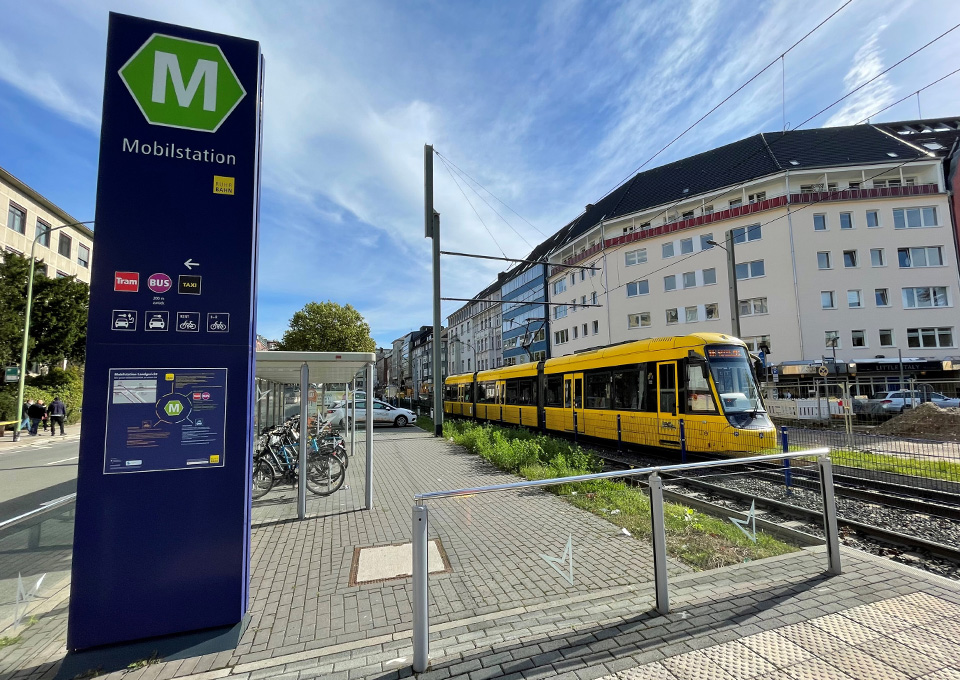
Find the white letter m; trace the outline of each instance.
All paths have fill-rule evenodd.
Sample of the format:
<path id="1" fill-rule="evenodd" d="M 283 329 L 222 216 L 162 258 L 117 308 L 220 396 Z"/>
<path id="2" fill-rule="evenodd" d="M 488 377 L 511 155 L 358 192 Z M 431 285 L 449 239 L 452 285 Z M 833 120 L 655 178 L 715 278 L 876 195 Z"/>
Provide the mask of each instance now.
<path id="1" fill-rule="evenodd" d="M 216 107 L 217 74 L 218 68 L 217 62 L 199 59 L 191 76 L 189 83 L 185 86 L 177 55 L 164 52 L 156 51 L 155 58 L 152 97 L 152 101 L 156 103 L 165 103 L 167 76 L 168 72 L 172 82 L 179 106 L 185 108 L 189 107 L 196 94 L 202 78 L 204 84 L 203 109 L 207 111 L 215 111 Z"/>

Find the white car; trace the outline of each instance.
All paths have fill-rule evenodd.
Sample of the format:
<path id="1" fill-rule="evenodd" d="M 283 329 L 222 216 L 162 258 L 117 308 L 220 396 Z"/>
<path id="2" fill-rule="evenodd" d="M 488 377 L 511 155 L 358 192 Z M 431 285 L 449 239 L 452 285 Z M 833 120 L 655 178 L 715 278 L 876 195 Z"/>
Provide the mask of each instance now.
<path id="1" fill-rule="evenodd" d="M 943 408 L 960 407 L 960 398 L 951 398 L 937 392 L 916 390 L 914 391 L 904 390 L 890 392 L 880 398 L 879 402 L 883 411 L 889 413 L 902 413 L 905 408 L 907 409 L 919 406 L 926 401 L 932 403 Z"/>
<path id="2" fill-rule="evenodd" d="M 373 419 L 374 425 L 392 425 L 396 427 L 404 427 L 409 424 L 415 423 L 417 417 L 415 413 L 409 410 L 392 406 L 379 400 L 373 400 L 373 408 L 374 414 Z M 328 413 L 328 418 L 334 427 L 341 427 L 344 422 L 345 416 L 343 404 L 339 402 L 334 405 L 333 414 Z M 356 423 L 366 423 L 366 402 L 358 399 L 356 403 Z M 349 403 L 346 408 L 349 410 Z"/>

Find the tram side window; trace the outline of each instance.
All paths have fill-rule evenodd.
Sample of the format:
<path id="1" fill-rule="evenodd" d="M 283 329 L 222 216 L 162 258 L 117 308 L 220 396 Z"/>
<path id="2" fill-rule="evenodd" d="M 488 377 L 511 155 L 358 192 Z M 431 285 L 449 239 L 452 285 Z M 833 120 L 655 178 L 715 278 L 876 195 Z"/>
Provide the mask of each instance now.
<path id="1" fill-rule="evenodd" d="M 586 389 L 586 408 L 593 409 L 610 409 L 611 397 L 610 373 L 605 371 L 603 372 L 590 372 L 585 375 Z"/>
<path id="2" fill-rule="evenodd" d="M 564 380 L 564 387 L 563 391 L 564 399 L 564 408 L 571 408 L 571 388 L 573 380 L 571 379 Z"/>
<path id="3" fill-rule="evenodd" d="M 524 378 L 517 381 L 517 397 L 519 405 L 536 405 L 536 395 L 535 382 L 533 378 Z"/>
<path id="4" fill-rule="evenodd" d="M 646 366 L 645 375 L 645 388 L 641 410 L 647 412 L 657 412 L 658 408 L 657 375 L 656 362 L 648 362 Z"/>
<path id="5" fill-rule="evenodd" d="M 706 363 L 690 361 L 686 366 L 687 382 L 686 386 L 687 398 L 687 412 L 706 413 L 716 413 L 716 407 L 710 387 Z"/>
<path id="6" fill-rule="evenodd" d="M 458 385 L 445 385 L 445 401 L 459 401 L 458 390 Z"/>
<path id="7" fill-rule="evenodd" d="M 640 410 L 642 391 L 641 372 L 635 368 L 622 370 L 615 370 L 612 374 L 612 387 L 613 409 L 618 410 Z"/>
<path id="8" fill-rule="evenodd" d="M 463 401 L 467 403 L 471 403 L 474 401 L 473 398 L 474 384 L 472 383 L 464 384 Z"/>
<path id="9" fill-rule="evenodd" d="M 505 404 L 512 405 L 518 404 L 518 380 L 514 379 L 505 381 Z"/>
<path id="10" fill-rule="evenodd" d="M 547 407 L 561 407 L 563 404 L 563 381 L 562 376 L 558 375 L 546 376 L 545 383 L 544 405 Z"/>
<path id="11" fill-rule="evenodd" d="M 496 403 L 497 399 L 497 390 L 495 382 L 484 382 L 482 383 L 478 383 L 477 388 L 478 388 L 477 403 Z"/>

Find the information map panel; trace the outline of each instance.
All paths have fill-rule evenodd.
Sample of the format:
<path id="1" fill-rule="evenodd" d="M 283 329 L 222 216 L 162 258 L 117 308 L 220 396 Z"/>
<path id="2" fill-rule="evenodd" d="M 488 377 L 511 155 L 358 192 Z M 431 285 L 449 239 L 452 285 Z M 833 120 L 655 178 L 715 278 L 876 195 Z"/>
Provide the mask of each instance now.
<path id="1" fill-rule="evenodd" d="M 105 474 L 217 467 L 225 465 L 224 437 L 225 433 L 227 368 L 171 369 L 110 369 L 104 463 Z"/>

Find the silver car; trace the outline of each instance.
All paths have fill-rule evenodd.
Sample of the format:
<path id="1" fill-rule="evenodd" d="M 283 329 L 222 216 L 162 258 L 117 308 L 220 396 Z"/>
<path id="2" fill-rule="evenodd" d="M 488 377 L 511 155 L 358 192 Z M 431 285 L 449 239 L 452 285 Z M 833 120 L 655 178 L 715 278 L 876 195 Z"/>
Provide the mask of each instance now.
<path id="1" fill-rule="evenodd" d="M 409 410 L 393 406 L 382 401 L 374 399 L 373 404 L 373 419 L 374 425 L 392 425 L 396 427 L 403 427 L 416 422 L 417 415 Z M 332 414 L 328 411 L 329 419 L 334 427 L 341 427 L 345 419 L 344 408 L 342 402 L 336 402 Z M 356 403 L 356 423 L 366 423 L 366 401 L 358 399 Z"/>
<path id="2" fill-rule="evenodd" d="M 960 398 L 951 398 L 937 392 L 914 390 L 900 390 L 890 392 L 881 398 L 881 405 L 884 412 L 893 413 L 902 413 L 905 408 L 907 409 L 919 406 L 923 403 L 928 402 L 935 404 L 943 408 L 960 407 Z"/>

